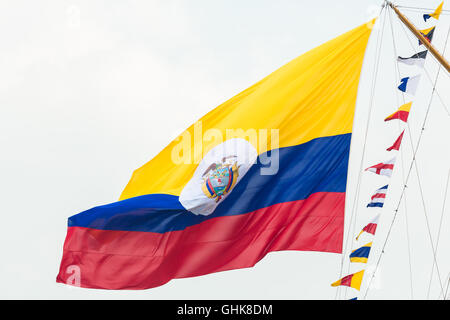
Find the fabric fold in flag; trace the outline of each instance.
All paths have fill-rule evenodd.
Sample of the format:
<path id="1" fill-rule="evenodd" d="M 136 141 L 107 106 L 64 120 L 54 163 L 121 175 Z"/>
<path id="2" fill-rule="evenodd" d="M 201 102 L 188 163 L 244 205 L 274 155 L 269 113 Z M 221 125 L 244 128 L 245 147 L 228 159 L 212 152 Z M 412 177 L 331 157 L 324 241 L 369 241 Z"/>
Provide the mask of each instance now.
<path id="1" fill-rule="evenodd" d="M 416 65 L 423 68 L 424 66 L 428 51 L 426 50 L 423 51 L 413 55 L 412 56 L 407 58 L 402 57 L 398 56 L 397 61 L 408 65 Z"/>
<path id="2" fill-rule="evenodd" d="M 391 177 L 395 163 L 396 158 L 392 158 L 391 160 L 377 164 L 366 169 L 366 171 L 372 172 L 376 174 L 385 176 L 390 177 Z"/>
<path id="3" fill-rule="evenodd" d="M 421 34 L 425 37 L 427 41 L 431 43 L 434 35 L 435 29 L 437 27 L 432 27 L 423 30 L 419 30 Z M 418 39 L 419 45 L 422 45 L 422 42 L 419 40 Z"/>
<path id="4" fill-rule="evenodd" d="M 332 287 L 344 286 L 353 288 L 359 291 L 360 289 L 364 274 L 364 270 L 363 270 L 356 273 L 346 276 L 339 280 L 331 284 Z"/>
<path id="5" fill-rule="evenodd" d="M 385 201 L 386 195 L 388 189 L 388 185 L 385 186 L 377 190 L 371 198 L 371 202 L 366 206 L 368 207 L 383 207 Z"/>
<path id="6" fill-rule="evenodd" d="M 437 20 L 439 20 L 440 15 L 441 15 L 444 3 L 445 2 L 442 2 L 433 13 L 429 14 L 425 14 L 424 13 L 423 18 L 426 23 L 428 19 L 433 18 Z"/>
<path id="7" fill-rule="evenodd" d="M 384 121 L 388 121 L 397 119 L 403 121 L 403 122 L 407 122 L 412 104 L 412 102 L 409 102 L 399 107 L 399 109 L 395 112 L 387 117 Z"/>
<path id="8" fill-rule="evenodd" d="M 302 55 L 211 111 L 188 128 L 150 161 L 135 170 L 117 202 L 98 206 L 70 217 L 57 282 L 71 284 L 73 266 L 77 266 L 80 274 L 79 286 L 86 288 L 122 290 L 136 290 L 157 287 L 175 279 L 199 276 L 229 270 L 252 267 L 270 252 L 288 250 L 342 253 L 345 203 L 351 136 L 360 74 L 371 29 L 364 24 Z"/>
<path id="9" fill-rule="evenodd" d="M 356 238 L 357 242 L 359 239 L 359 237 L 365 232 L 374 235 L 376 234 L 377 226 L 379 221 L 380 215 L 377 215 L 372 221 L 363 228 Z"/>
<path id="10" fill-rule="evenodd" d="M 420 82 L 421 75 L 415 75 L 417 76 L 410 77 L 406 77 L 401 79 L 401 82 L 398 88 L 401 91 L 407 93 L 411 95 L 415 95 L 417 89 Z"/>
<path id="11" fill-rule="evenodd" d="M 388 151 L 396 150 L 397 151 L 399 150 L 401 145 L 404 133 L 404 130 L 396 140 L 392 146 L 386 149 Z"/>
<path id="12" fill-rule="evenodd" d="M 372 242 L 370 242 L 363 246 L 358 249 L 352 251 L 352 253 L 350 255 L 350 261 L 353 263 L 367 263 L 371 249 L 372 245 Z"/>

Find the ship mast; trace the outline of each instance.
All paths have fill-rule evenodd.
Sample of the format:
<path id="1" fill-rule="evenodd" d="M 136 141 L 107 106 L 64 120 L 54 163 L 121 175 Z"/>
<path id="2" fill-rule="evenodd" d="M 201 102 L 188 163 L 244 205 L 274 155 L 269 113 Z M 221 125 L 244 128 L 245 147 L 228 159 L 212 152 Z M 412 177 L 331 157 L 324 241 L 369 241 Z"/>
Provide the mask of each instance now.
<path id="1" fill-rule="evenodd" d="M 439 52 L 422 34 L 398 9 L 392 2 L 386 1 L 387 5 L 389 5 L 395 12 L 399 18 L 405 25 L 421 42 L 433 55 L 442 66 L 446 69 L 449 74 L 450 72 L 450 64 Z"/>

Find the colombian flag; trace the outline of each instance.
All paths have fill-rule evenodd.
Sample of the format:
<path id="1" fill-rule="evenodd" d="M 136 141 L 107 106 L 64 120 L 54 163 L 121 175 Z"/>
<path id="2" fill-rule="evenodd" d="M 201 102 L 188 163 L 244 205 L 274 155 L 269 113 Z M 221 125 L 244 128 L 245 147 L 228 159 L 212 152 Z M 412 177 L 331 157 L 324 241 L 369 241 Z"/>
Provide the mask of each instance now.
<path id="1" fill-rule="evenodd" d="M 226 270 L 252 267 L 269 252 L 284 250 L 315 251 L 340 253 L 342 249 L 346 184 L 352 128 L 360 73 L 371 29 L 365 24 L 302 55 L 210 112 L 190 127 L 151 160 L 133 173 L 118 202 L 96 207 L 69 218 L 66 238 L 57 282 L 71 284 L 71 271 L 75 265 L 80 270 L 80 287 L 108 289 L 145 289 L 162 285 L 175 278 L 193 277 Z"/>

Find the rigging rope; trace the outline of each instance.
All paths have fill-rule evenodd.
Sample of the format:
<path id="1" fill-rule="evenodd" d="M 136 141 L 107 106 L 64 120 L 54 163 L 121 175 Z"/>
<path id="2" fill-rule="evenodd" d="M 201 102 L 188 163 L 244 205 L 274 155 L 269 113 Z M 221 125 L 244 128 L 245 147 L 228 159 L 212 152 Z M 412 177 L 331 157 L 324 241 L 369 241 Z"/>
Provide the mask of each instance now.
<path id="1" fill-rule="evenodd" d="M 379 17 L 384 13 L 383 20 L 382 28 L 377 37 L 375 56 L 376 58 L 374 68 L 375 75 L 372 79 L 371 88 L 371 92 L 369 106 L 369 111 L 366 122 L 364 141 L 361 160 L 360 164 L 358 177 L 357 182 L 356 193 L 352 207 L 349 226 L 341 260 L 341 264 L 339 278 L 341 278 L 343 274 L 344 264 L 345 258 L 345 254 L 349 245 L 349 239 L 353 239 L 354 229 L 355 229 L 356 221 L 355 213 L 356 205 L 359 199 L 363 168 L 366 151 L 366 144 L 368 135 L 370 120 L 372 113 L 374 103 L 375 91 L 380 60 L 381 54 L 380 55 L 381 50 L 385 24 L 386 18 L 385 20 L 386 13 L 385 6 L 381 6 Z M 340 299 L 341 289 L 339 286 L 336 292 L 335 299 Z M 347 290 L 345 290 L 344 296 L 347 297 Z M 353 230 L 351 229 L 353 224 Z M 350 268 L 350 262 L 348 268 Z"/>
<path id="2" fill-rule="evenodd" d="M 435 264 L 435 260 L 433 260 L 433 263 L 431 275 L 430 282 L 427 295 L 427 300 L 429 297 L 429 295 L 432 278 L 433 273 Z M 392 23 L 391 14 L 389 16 L 391 24 L 391 30 L 393 39 L 394 49 L 396 53 L 397 51 L 395 44 L 393 29 Z M 439 75 L 441 68 L 439 68 L 436 78 L 433 85 L 433 92 L 435 92 L 436 84 L 439 77 Z M 419 172 L 417 164 L 417 159 L 415 163 L 415 164 L 417 176 L 420 186 L 420 181 Z M 447 36 L 446 41 L 444 47 L 444 53 L 445 53 L 449 36 L 450 32 L 450 27 L 447 34 Z M 422 197 L 424 209 L 425 211 L 425 204 L 423 198 L 423 192 L 421 188 L 420 189 L 420 190 Z M 430 106 L 431 104 L 434 96 L 433 93 L 430 99 Z M 439 231 L 437 243 L 439 243 L 440 232 L 440 228 Z M 405 104 L 405 95 L 403 92 L 403 101 Z M 411 134 L 410 136 L 411 143 L 413 146 Z M 396 65 L 397 67 L 397 71 L 398 69 L 398 61 Z M 428 218 L 426 216 L 427 222 L 427 226 L 428 224 Z M 437 256 L 437 254 L 435 251 L 434 255 Z M 400 76 L 399 70 L 398 72 L 399 76 Z M 405 210 L 406 210 L 406 204 L 405 206 Z M 409 123 L 408 128 L 410 131 L 409 127 Z M 406 198 L 406 194 L 405 193 L 405 198 Z M 402 171 L 403 173 L 403 169 L 402 167 Z M 407 222 L 407 217 L 406 220 Z M 411 264 L 410 267 L 411 269 Z"/>
<path id="3" fill-rule="evenodd" d="M 448 109 L 445 104 L 442 100 L 436 89 L 436 85 L 438 80 L 441 69 L 441 68 L 440 64 L 439 67 L 436 78 L 434 81 L 431 78 L 431 77 L 425 68 L 424 69 L 429 79 L 433 86 L 433 93 L 430 99 L 430 105 L 431 105 L 434 95 L 433 96 L 434 92 L 438 97 L 440 99 L 441 103 L 445 110 L 450 116 Z M 434 271 L 434 266 L 436 265 L 437 270 L 439 271 L 435 259 L 434 259 L 430 278 L 430 282 L 428 287 L 427 296 L 427 300 L 429 297 L 432 279 Z M 450 26 L 449 26 L 446 39 L 444 46 L 443 53 L 445 54 L 447 47 L 448 42 L 450 35 Z M 440 230 L 441 227 L 439 226 L 437 245 L 439 244 Z M 408 36 L 407 38 L 412 48 L 414 49 L 414 47 L 411 42 Z M 404 33 L 407 35 L 405 28 L 402 25 Z M 437 256 L 437 252 L 433 252 L 435 256 Z M 417 161 L 416 164 L 416 170 L 418 170 L 417 165 Z M 439 280 L 441 284 L 441 280 L 439 276 Z M 441 295 L 444 293 L 442 292 L 439 294 Z M 445 294 L 444 297 L 446 296 Z M 437 251 L 437 247 L 436 250 Z"/>
<path id="4" fill-rule="evenodd" d="M 406 192 L 405 194 L 403 204 L 404 204 L 405 216 L 406 232 L 408 255 L 409 270 L 410 282 L 410 291 L 411 299 L 414 300 L 413 287 L 413 276 L 411 258 L 411 250 L 409 232 L 408 216 L 407 203 Z M 392 12 L 390 11 L 389 15 L 391 34 L 392 41 L 394 52 L 394 57 L 396 73 L 396 83 L 399 83 L 401 77 L 399 67 L 399 63 L 397 59 L 398 53 L 394 35 L 393 27 Z M 404 149 L 400 148 L 399 152 L 400 152 L 402 164 L 401 168 L 402 174 L 402 181 L 404 185 L 405 183 L 404 156 Z M 406 102 L 405 95 L 406 94 L 402 92 L 401 96 L 402 96 L 403 104 L 407 103 Z M 396 90 L 397 104 L 400 105 L 398 97 L 400 91 Z M 401 131 L 400 125 L 399 121 L 398 123 L 399 131 Z"/>
<path id="5" fill-rule="evenodd" d="M 397 8 L 407 9 L 405 10 L 408 11 L 413 11 L 418 12 L 418 11 L 422 12 L 423 11 L 427 11 L 434 12 L 435 9 L 429 8 L 414 7 L 404 6 L 397 6 Z M 450 10 L 448 10 L 442 9 L 442 11 L 441 15 L 448 15 L 450 14 Z"/>
<path id="6" fill-rule="evenodd" d="M 449 272 L 447 286 L 444 297 L 443 296 L 443 300 L 446 300 L 447 298 L 448 291 L 450 284 L 450 274 Z"/>
<path id="7" fill-rule="evenodd" d="M 447 194 L 448 194 L 448 189 L 450 177 L 450 169 L 449 169 L 446 186 L 444 194 L 444 197 L 442 210 L 439 224 L 438 233 L 436 242 L 436 256 L 439 244 L 441 232 L 442 222 L 443 224 L 443 218 L 445 210 Z M 427 295 L 427 299 L 429 299 L 430 292 L 433 276 L 435 264 L 434 260 L 433 263 L 431 270 L 430 278 Z M 444 299 L 445 301 L 446 294 L 444 295 Z"/>

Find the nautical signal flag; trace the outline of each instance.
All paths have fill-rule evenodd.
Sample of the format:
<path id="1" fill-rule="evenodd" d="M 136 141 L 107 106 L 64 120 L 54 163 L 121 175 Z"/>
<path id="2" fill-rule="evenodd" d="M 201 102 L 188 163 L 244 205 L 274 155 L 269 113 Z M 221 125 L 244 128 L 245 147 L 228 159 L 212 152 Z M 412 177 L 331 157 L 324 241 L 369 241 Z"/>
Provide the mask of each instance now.
<path id="1" fill-rule="evenodd" d="M 370 242 L 363 246 L 358 249 L 352 251 L 352 252 L 349 257 L 350 257 L 350 261 L 354 263 L 367 263 L 369 255 L 371 250 L 372 244 L 372 242 Z"/>
<path id="2" fill-rule="evenodd" d="M 133 173 L 118 202 L 93 208 L 70 217 L 57 283 L 70 283 L 73 276 L 70 270 L 76 265 L 79 269 L 81 287 L 107 289 L 144 289 L 160 286 L 175 278 L 193 277 L 227 270 L 252 267 L 269 252 L 287 250 L 342 253 L 345 202 L 351 135 L 360 74 L 371 29 L 364 24 L 302 55 L 236 96 L 211 111 L 190 127 L 152 159 Z"/>
<path id="3" fill-rule="evenodd" d="M 423 17 L 425 22 L 432 17 L 433 18 L 437 20 L 439 20 L 440 15 L 441 15 L 444 3 L 445 2 L 442 2 L 433 13 L 429 14 L 424 14 Z"/>
<path id="4" fill-rule="evenodd" d="M 432 41 L 435 30 L 436 27 L 432 27 L 423 30 L 419 30 L 421 34 L 425 37 L 427 41 L 431 43 Z M 419 45 L 422 45 L 422 43 L 419 39 Z"/>
<path id="5" fill-rule="evenodd" d="M 398 119 L 404 122 L 407 122 L 412 104 L 412 102 L 409 102 L 399 107 L 399 109 L 395 112 L 387 117 L 384 121 L 388 121 L 396 119 Z"/>
<path id="6" fill-rule="evenodd" d="M 420 82 L 421 75 L 415 75 L 417 76 L 410 77 L 406 77 L 401 79 L 401 82 L 398 88 L 401 91 L 407 93 L 411 95 L 415 95 L 417 89 Z"/>
<path id="7" fill-rule="evenodd" d="M 385 176 L 390 177 L 392 176 L 392 174 L 396 158 L 392 158 L 392 159 L 386 162 L 383 162 L 373 166 L 366 169 L 366 171 L 372 172 L 376 174 Z"/>
<path id="8" fill-rule="evenodd" d="M 368 207 L 383 207 L 386 196 L 387 191 L 388 189 L 388 185 L 385 186 L 377 190 L 371 198 L 371 202 L 366 206 Z"/>
<path id="9" fill-rule="evenodd" d="M 411 56 L 412 57 L 404 58 L 399 56 L 397 59 L 397 61 L 408 65 L 416 65 L 420 67 L 423 67 L 425 63 L 425 60 L 427 56 L 428 51 L 426 50 L 423 51 L 418 53 Z"/>
<path id="10" fill-rule="evenodd" d="M 358 272 L 357 273 L 351 274 L 331 284 L 332 287 L 345 286 L 353 288 L 359 291 L 360 289 L 364 274 L 364 270 Z"/>
<path id="11" fill-rule="evenodd" d="M 392 146 L 386 149 L 388 151 L 397 150 L 397 152 L 400 148 L 404 133 L 404 130 L 396 140 Z"/>
<path id="12" fill-rule="evenodd" d="M 377 227 L 379 221 L 380 215 L 377 215 L 371 222 L 364 227 L 356 238 L 357 241 L 361 235 L 365 232 L 370 234 L 375 235 Z"/>

